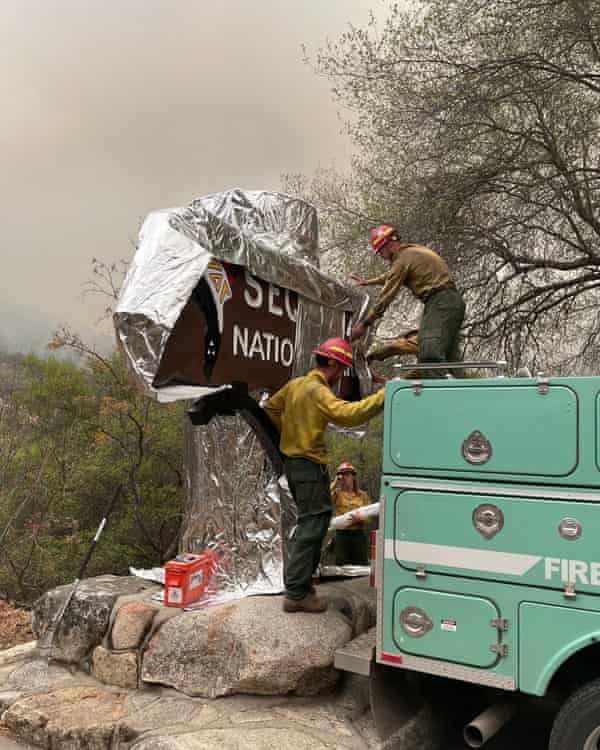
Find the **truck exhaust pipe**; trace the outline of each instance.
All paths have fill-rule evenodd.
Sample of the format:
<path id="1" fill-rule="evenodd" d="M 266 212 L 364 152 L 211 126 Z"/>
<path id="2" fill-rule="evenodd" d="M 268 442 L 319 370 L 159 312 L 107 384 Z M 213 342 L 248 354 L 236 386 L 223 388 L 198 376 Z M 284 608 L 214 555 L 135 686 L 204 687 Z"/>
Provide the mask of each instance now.
<path id="1" fill-rule="evenodd" d="M 510 700 L 502 700 L 490 706 L 465 726 L 463 733 L 464 740 L 470 748 L 480 748 L 504 726 L 509 721 L 513 718 L 517 710 L 514 701 Z"/>

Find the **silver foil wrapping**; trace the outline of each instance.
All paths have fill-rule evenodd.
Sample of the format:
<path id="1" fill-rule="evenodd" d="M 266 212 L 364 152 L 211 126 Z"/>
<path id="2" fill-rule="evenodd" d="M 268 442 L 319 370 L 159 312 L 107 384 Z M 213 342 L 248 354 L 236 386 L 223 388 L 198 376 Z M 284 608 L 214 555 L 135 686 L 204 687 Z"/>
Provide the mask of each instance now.
<path id="1" fill-rule="evenodd" d="M 295 524 L 296 516 L 285 478 L 276 475 L 256 437 L 240 417 L 215 417 L 205 428 L 186 426 L 186 472 L 189 485 L 189 499 L 181 547 L 185 552 L 202 552 L 208 549 L 218 549 L 219 553 L 216 571 L 197 607 L 211 605 L 250 594 L 277 593 L 283 589 L 283 574 L 286 552 Z"/>
<path id="2" fill-rule="evenodd" d="M 257 278 L 298 294 L 294 356 L 290 375 L 304 374 L 311 366 L 311 349 L 326 337 L 347 335 L 350 323 L 365 311 L 369 297 L 323 274 L 318 267 L 318 223 L 315 209 L 304 201 L 277 193 L 234 190 L 197 199 L 187 207 L 152 212 L 142 224 L 137 250 L 124 282 L 114 317 L 117 339 L 135 379 L 148 395 L 161 401 L 197 398 L 214 391 L 212 387 L 185 384 L 156 388 L 156 379 L 169 338 L 194 289 L 215 260 L 244 267 Z M 186 464 L 188 488 L 187 518 L 183 529 L 181 551 L 196 552 L 217 547 L 222 555 L 209 589 L 198 606 L 252 593 L 278 592 L 282 589 L 285 558 L 295 522 L 295 511 L 285 478 L 277 476 L 252 430 L 240 417 L 217 417 L 204 427 L 186 426 Z M 371 381 L 361 352 L 356 352 L 356 370 L 364 393 Z"/>
<path id="3" fill-rule="evenodd" d="M 149 395 L 160 400 L 196 398 L 210 391 L 203 387 L 184 386 L 156 389 L 153 384 L 170 335 L 192 292 L 213 258 L 242 266 L 261 279 L 298 293 L 303 310 L 297 326 L 296 354 L 293 375 L 305 372 L 311 348 L 328 336 L 345 335 L 342 319 L 343 310 L 355 316 L 362 313 L 368 303 L 366 295 L 323 274 L 317 266 L 318 228 L 316 210 L 304 201 L 277 193 L 233 190 L 197 199 L 188 208 L 176 208 L 152 212 L 144 222 L 140 231 L 137 250 L 124 281 L 113 318 L 118 342 L 136 379 Z M 363 358 L 359 354 L 356 364 L 357 373 L 364 387 L 368 387 L 369 378 Z M 338 325 L 329 328 L 336 309 L 339 313 Z"/>

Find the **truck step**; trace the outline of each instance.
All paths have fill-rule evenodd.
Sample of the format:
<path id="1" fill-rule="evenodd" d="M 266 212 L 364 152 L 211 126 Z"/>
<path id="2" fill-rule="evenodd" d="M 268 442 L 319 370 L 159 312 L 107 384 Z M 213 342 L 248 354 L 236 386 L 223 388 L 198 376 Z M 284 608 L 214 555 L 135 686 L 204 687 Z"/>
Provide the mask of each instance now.
<path id="1" fill-rule="evenodd" d="M 376 642 L 376 625 L 334 651 L 334 666 L 340 670 L 354 673 L 365 676 L 370 676 L 372 662 L 373 664 Z"/>

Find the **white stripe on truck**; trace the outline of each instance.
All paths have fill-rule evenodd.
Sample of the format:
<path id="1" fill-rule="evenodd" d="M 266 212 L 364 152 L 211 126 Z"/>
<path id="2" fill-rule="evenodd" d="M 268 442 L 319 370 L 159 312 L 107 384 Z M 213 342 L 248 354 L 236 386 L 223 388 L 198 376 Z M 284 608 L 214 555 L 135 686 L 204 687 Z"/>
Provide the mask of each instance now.
<path id="1" fill-rule="evenodd" d="M 541 556 L 442 545 L 386 539 L 385 544 L 385 558 L 425 565 L 427 564 L 476 571 L 522 576 L 541 560 Z"/>

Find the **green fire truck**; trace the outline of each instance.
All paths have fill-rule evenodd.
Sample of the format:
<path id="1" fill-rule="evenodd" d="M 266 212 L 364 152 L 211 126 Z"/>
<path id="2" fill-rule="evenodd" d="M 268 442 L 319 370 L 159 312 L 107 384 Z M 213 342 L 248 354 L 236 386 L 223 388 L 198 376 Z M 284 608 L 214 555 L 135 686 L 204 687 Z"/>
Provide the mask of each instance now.
<path id="1" fill-rule="evenodd" d="M 409 734 L 415 747 L 438 747 L 442 737 L 432 729 L 437 720 L 460 704 L 461 691 L 479 685 L 488 707 L 464 727 L 464 739 L 470 747 L 480 747 L 532 697 L 545 698 L 557 706 L 549 744 L 550 750 L 598 750 L 600 746 L 600 377 L 547 377 L 507 378 L 499 375 L 484 379 L 394 379 L 386 383 L 380 519 L 376 545 L 377 624 L 375 628 L 336 653 L 336 666 L 370 676 L 373 714 L 385 748 L 409 748 Z M 419 721 L 430 724 L 415 743 Z"/>

